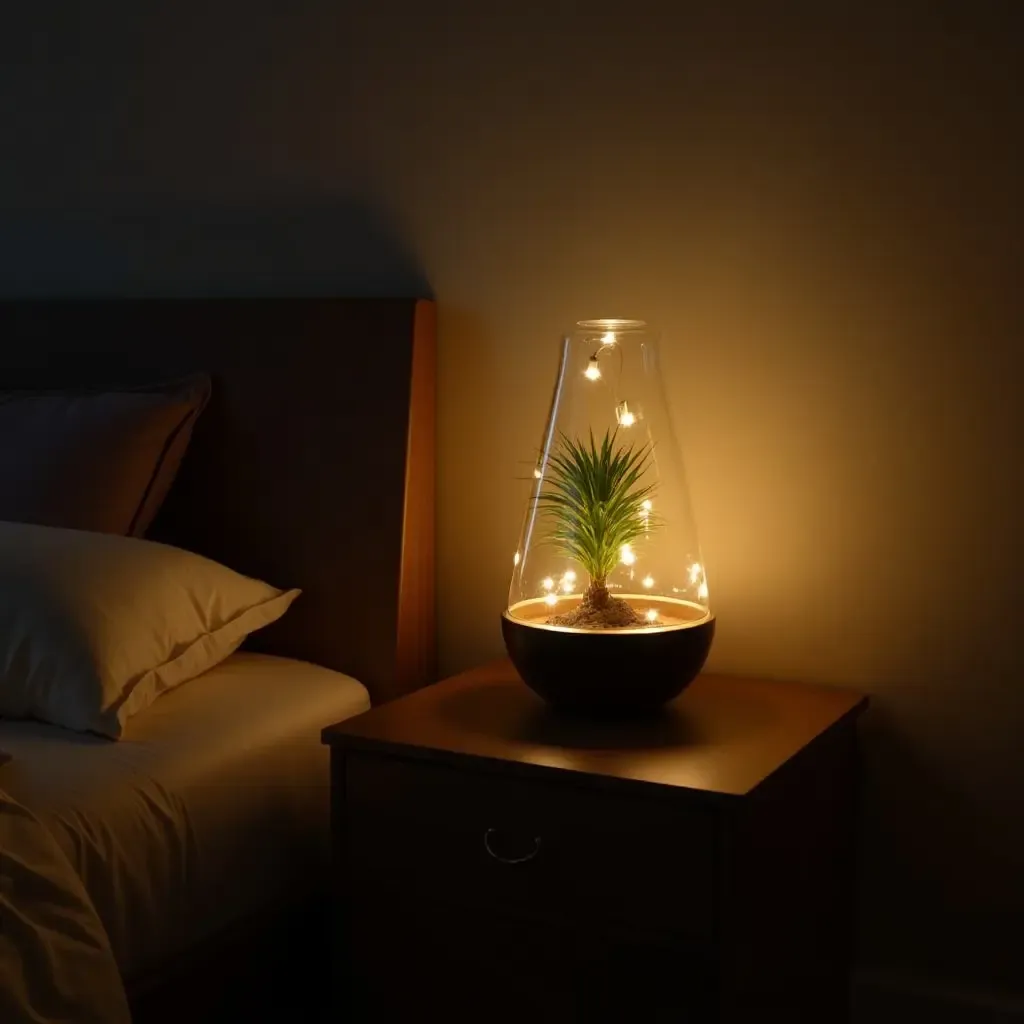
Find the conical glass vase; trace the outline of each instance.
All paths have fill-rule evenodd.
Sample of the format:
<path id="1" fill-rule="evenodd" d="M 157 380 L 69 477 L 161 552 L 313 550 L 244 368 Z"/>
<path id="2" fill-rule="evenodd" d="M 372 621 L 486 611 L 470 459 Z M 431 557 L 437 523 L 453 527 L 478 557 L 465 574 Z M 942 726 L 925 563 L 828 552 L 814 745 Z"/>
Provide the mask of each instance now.
<path id="1" fill-rule="evenodd" d="M 507 651 L 524 681 L 553 706 L 577 713 L 614 714 L 654 710 L 678 695 L 701 670 L 713 640 L 714 620 L 682 462 L 661 380 L 657 334 L 644 321 L 604 319 L 581 321 L 564 337 L 551 406 L 533 472 L 531 492 L 516 552 L 507 608 L 501 619 Z"/>

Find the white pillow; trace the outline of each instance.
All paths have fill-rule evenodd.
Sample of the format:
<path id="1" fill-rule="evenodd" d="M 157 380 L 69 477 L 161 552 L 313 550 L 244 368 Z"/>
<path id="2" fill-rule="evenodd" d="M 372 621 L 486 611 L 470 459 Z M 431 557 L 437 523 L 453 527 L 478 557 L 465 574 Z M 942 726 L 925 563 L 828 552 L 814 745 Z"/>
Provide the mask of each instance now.
<path id="1" fill-rule="evenodd" d="M 279 619 L 301 591 L 279 590 L 191 552 L 137 538 L 0 521 L 0 717 L 33 718 L 78 731 L 119 738 L 128 719 L 144 709 L 165 692 L 192 679 L 224 660 L 254 631 Z"/>

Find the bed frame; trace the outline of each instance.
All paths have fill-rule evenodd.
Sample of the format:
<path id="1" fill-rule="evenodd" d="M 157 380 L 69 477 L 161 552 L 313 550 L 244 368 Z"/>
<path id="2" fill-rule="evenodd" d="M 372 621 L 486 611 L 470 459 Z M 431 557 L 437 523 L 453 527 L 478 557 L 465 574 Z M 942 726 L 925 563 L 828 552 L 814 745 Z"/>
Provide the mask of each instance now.
<path id="1" fill-rule="evenodd" d="M 280 587 L 300 587 L 304 594 L 279 622 L 251 638 L 254 649 L 315 662 L 359 678 L 377 704 L 433 681 L 435 668 L 434 567 L 434 474 L 435 319 L 433 302 L 418 299 L 250 298 L 243 299 L 39 300 L 0 302 L 0 389 L 69 386 L 101 389 L 170 379 L 201 369 L 213 375 L 212 400 L 198 421 L 178 477 L 148 536 L 190 549 Z M 130 989 L 136 1021 L 184 1019 L 174 1005 L 184 1005 L 187 1019 L 235 1019 L 236 1008 L 201 1003 L 209 973 L 220 991 L 239 970 L 247 977 L 276 965 L 277 974 L 286 969 L 286 953 L 308 965 L 324 946 L 303 951 L 296 941 L 294 908 L 284 908 L 282 917 L 254 923 L 154 979 L 145 979 Z M 267 997 L 257 985 L 255 1005 L 267 1006 Z M 307 911 L 317 920 L 316 900 Z"/>
<path id="2" fill-rule="evenodd" d="M 101 389 L 171 379 L 199 369 L 209 371 L 215 380 L 211 402 L 200 418 L 179 475 L 148 536 L 196 551 L 280 587 L 299 587 L 305 592 L 285 617 L 253 638 L 258 649 L 315 662 L 353 675 L 366 685 L 378 703 L 432 681 L 434 669 L 434 306 L 430 301 L 405 299 L 281 299 L 0 301 L 0 388 L 83 386 Z"/>

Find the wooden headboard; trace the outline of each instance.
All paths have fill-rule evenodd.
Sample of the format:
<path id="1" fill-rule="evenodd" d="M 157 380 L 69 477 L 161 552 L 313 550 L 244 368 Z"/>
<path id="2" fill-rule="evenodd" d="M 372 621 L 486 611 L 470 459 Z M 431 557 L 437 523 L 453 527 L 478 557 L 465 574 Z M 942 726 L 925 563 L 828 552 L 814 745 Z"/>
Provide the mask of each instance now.
<path id="1" fill-rule="evenodd" d="M 255 298 L 251 299 L 40 300 L 0 302 L 0 388 L 78 386 L 104 388 L 166 380 L 200 369 L 213 376 L 213 396 L 199 420 L 179 475 L 148 537 L 192 550 L 280 587 L 300 587 L 305 592 L 280 622 L 252 637 L 252 648 L 310 661 L 356 676 L 378 703 L 432 681 L 435 665 L 434 582 L 434 403 L 435 351 L 433 302 L 411 299 Z"/>

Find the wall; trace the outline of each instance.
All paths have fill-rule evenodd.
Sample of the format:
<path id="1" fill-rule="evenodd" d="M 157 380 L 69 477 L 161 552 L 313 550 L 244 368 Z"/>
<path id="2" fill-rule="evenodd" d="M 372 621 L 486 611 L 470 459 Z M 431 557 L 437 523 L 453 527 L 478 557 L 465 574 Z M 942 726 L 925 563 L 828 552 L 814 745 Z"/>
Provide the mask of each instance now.
<path id="1" fill-rule="evenodd" d="M 1021 609 L 1024 583 L 1020 518 L 1023 354 L 1019 3 L 768 4 L 759 2 L 635 3 L 378 3 L 110 4 L 23 5 L 0 39 L 0 286 L 5 294 L 398 291 L 432 286 L 440 301 L 440 594 L 442 662 L 453 670 L 500 652 L 498 625 L 524 498 L 521 466 L 536 446 L 551 387 L 558 330 L 581 315 L 643 316 L 665 327 L 669 388 L 683 440 L 719 627 L 712 667 L 865 687 L 877 697 L 868 727 L 861 958 L 866 965 L 997 989 L 1018 983 L 1020 947 L 1003 941 L 1024 909 Z"/>

